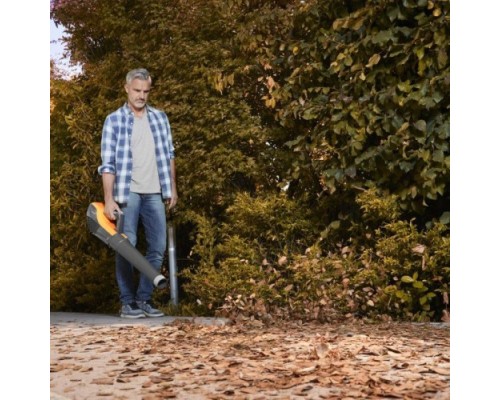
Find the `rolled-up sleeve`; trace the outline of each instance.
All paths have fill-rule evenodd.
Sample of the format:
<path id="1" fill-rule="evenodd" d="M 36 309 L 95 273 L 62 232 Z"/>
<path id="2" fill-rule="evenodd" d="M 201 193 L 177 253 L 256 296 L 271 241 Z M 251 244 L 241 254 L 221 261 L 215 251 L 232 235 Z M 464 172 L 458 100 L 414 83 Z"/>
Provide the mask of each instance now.
<path id="1" fill-rule="evenodd" d="M 116 159 L 115 161 L 116 153 L 116 148 L 117 140 L 115 130 L 113 127 L 112 117 L 108 116 L 105 121 L 102 132 L 101 147 L 101 160 L 102 164 L 98 168 L 98 172 L 101 176 L 104 173 L 116 174 Z"/>
<path id="2" fill-rule="evenodd" d="M 175 149 L 174 147 L 172 135 L 169 121 L 167 116 L 166 113 L 162 113 L 165 119 L 166 123 L 167 137 L 168 157 L 170 159 L 174 159 L 175 157 Z"/>

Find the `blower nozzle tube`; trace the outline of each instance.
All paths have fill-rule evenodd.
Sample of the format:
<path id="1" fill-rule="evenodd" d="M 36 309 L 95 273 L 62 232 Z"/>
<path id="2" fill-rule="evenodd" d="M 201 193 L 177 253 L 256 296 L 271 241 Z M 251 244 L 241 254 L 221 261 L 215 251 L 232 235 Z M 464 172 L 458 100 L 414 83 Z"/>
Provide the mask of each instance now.
<path id="1" fill-rule="evenodd" d="M 151 280 L 156 287 L 162 289 L 167 287 L 167 279 L 155 269 L 143 255 L 133 246 L 125 235 L 116 231 L 116 225 L 104 215 L 104 203 L 95 202 L 90 204 L 87 210 L 87 221 L 90 232 L 96 236 L 125 259 L 138 270 Z"/>

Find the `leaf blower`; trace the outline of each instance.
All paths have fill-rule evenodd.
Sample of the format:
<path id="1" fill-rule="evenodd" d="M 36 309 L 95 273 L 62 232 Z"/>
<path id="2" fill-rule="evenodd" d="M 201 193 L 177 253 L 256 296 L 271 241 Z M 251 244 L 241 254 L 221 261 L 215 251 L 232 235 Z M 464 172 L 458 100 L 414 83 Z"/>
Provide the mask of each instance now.
<path id="1" fill-rule="evenodd" d="M 125 234 L 121 233 L 120 223 L 123 221 L 118 214 L 116 224 L 107 218 L 104 213 L 104 204 L 99 202 L 92 202 L 87 209 L 87 222 L 90 232 L 127 260 L 132 265 L 151 280 L 156 287 L 162 289 L 167 287 L 167 279 L 154 268 L 148 261 L 130 242 Z"/>

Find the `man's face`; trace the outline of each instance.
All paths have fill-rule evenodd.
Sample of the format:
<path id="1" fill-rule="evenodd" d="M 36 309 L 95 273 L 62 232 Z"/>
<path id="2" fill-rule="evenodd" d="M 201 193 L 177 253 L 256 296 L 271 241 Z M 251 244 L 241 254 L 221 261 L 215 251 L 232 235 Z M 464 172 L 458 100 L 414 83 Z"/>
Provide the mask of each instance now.
<path id="1" fill-rule="evenodd" d="M 125 84 L 125 89 L 128 96 L 128 102 L 131 108 L 135 111 L 141 111 L 145 106 L 147 102 L 148 96 L 150 91 L 151 83 L 149 80 L 133 79 L 130 84 Z"/>

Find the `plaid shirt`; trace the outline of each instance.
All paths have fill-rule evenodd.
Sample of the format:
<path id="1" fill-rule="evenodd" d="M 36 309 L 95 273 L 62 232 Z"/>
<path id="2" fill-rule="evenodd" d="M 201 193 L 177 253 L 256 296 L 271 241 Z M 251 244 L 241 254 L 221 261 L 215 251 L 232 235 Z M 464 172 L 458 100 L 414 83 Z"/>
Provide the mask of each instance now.
<path id="1" fill-rule="evenodd" d="M 112 195 L 117 203 L 127 203 L 130 191 L 132 168 L 131 138 L 134 119 L 133 113 L 127 103 L 122 107 L 107 116 L 103 126 L 101 146 L 101 154 L 102 164 L 98 168 L 98 174 L 110 173 L 115 175 L 115 181 Z M 168 119 L 165 113 L 146 104 L 148 120 L 154 138 L 156 158 L 163 199 L 171 198 L 171 181 L 170 160 L 175 158 L 172 136 Z"/>

